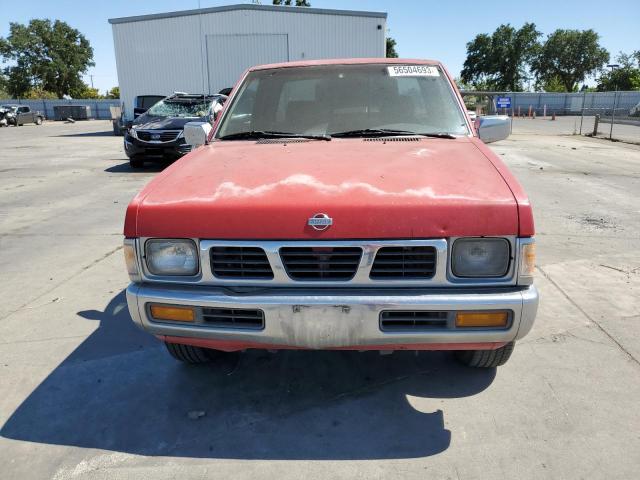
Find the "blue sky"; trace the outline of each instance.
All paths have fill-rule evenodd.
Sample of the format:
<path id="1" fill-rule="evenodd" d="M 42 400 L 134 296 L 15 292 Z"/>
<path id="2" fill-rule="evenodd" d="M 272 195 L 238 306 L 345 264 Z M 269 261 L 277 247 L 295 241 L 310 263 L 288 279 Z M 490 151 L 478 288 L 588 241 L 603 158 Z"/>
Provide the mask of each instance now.
<path id="1" fill-rule="evenodd" d="M 388 13 L 388 34 L 396 39 L 400 56 L 414 58 L 431 58 L 443 61 L 454 75 L 458 75 L 465 58 L 466 45 L 477 33 L 492 32 L 501 22 L 518 26 L 532 20 L 545 35 L 558 28 L 594 29 L 601 35 L 601 44 L 613 54 L 621 51 L 640 50 L 640 36 L 638 32 L 640 17 L 640 2 L 636 0 L 623 0 L 612 2 L 582 0 L 528 1 L 474 1 L 460 0 L 445 2 L 410 0 L 383 1 L 379 0 L 362 1 L 354 0 L 310 0 L 312 7 L 360 10 L 384 11 Z M 77 0 L 34 0 L 20 1 L 0 0 L 0 36 L 7 36 L 10 21 L 25 23 L 30 19 L 47 17 L 61 19 L 83 32 L 93 46 L 96 66 L 90 69 L 95 87 L 103 91 L 117 84 L 117 78 L 111 29 L 109 18 L 196 8 L 199 0 L 184 0 L 180 2 L 173 0 L 103 0 L 99 1 Z M 201 7 L 205 7 L 248 2 L 238 1 L 200 0 Z M 271 0 L 262 0 L 265 5 Z"/>

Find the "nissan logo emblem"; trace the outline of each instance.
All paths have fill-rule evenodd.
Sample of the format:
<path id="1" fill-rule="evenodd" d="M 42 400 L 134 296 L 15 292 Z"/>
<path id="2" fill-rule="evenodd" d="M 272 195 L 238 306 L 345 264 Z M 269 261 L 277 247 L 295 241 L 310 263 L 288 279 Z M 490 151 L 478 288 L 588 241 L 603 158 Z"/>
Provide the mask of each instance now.
<path id="1" fill-rule="evenodd" d="M 314 229 L 318 231 L 322 231 L 328 229 L 333 223 L 333 219 L 324 213 L 318 213 L 308 219 L 308 225 Z"/>

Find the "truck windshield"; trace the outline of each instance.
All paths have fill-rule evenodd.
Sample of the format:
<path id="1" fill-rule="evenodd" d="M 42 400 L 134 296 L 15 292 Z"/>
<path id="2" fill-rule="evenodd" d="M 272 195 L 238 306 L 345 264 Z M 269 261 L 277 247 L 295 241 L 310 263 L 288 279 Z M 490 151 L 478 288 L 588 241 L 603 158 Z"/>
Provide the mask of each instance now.
<path id="1" fill-rule="evenodd" d="M 465 135 L 468 131 L 463 114 L 447 78 L 438 66 L 423 65 L 362 64 L 358 65 L 333 65 L 281 68 L 252 71 L 246 78 L 216 133 L 217 138 L 247 138 L 237 134 L 266 132 L 305 135 L 367 136 L 377 132 L 381 134 L 400 133 L 446 134 Z"/>
<path id="2" fill-rule="evenodd" d="M 193 118 L 206 116 L 209 108 L 209 102 L 200 100 L 201 101 L 174 99 L 169 99 L 167 100 L 163 100 L 155 104 L 148 110 L 148 114 L 153 116 L 168 117 L 193 117 Z"/>

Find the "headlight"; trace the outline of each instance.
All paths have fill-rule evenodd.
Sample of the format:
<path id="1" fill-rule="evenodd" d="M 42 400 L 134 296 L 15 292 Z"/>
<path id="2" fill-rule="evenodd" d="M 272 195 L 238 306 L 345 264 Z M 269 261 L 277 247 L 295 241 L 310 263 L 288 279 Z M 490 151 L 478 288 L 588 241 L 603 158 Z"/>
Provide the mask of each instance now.
<path id="1" fill-rule="evenodd" d="M 510 261 L 510 244 L 506 239 L 500 238 L 463 238 L 455 241 L 452 251 L 452 271 L 455 276 L 460 277 L 502 277 L 508 272 Z"/>
<path id="2" fill-rule="evenodd" d="M 138 139 L 137 132 L 135 128 L 131 128 L 129 131 L 129 133 L 133 138 Z"/>
<path id="3" fill-rule="evenodd" d="M 198 254 L 195 243 L 191 240 L 187 239 L 167 240 L 154 239 L 147 241 L 145 246 L 147 269 L 154 275 L 168 275 L 191 276 L 196 275 L 199 269 Z"/>

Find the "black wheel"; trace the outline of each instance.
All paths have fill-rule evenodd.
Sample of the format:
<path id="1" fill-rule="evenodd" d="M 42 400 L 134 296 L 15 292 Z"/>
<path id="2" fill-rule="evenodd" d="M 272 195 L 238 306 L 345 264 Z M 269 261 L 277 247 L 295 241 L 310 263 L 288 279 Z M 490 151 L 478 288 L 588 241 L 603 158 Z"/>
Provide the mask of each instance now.
<path id="1" fill-rule="evenodd" d="M 130 167 L 136 169 L 142 168 L 144 165 L 144 160 L 137 158 L 131 158 L 130 161 Z"/>
<path id="2" fill-rule="evenodd" d="M 35 122 L 36 125 L 41 125 L 43 122 L 42 117 L 36 117 Z"/>
<path id="3" fill-rule="evenodd" d="M 495 350 L 466 350 L 456 351 L 455 353 L 457 360 L 466 366 L 480 368 L 493 368 L 504 365 L 510 357 L 513 351 L 515 343 L 511 342 Z"/>
<path id="4" fill-rule="evenodd" d="M 167 349 L 171 356 L 180 361 L 191 364 L 196 364 L 209 362 L 213 360 L 217 357 L 219 352 L 212 350 L 195 346 L 165 342 L 164 342 Z"/>

